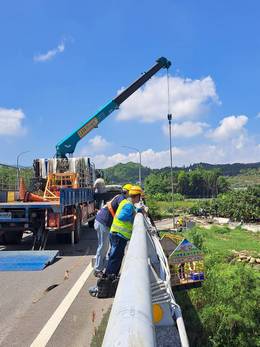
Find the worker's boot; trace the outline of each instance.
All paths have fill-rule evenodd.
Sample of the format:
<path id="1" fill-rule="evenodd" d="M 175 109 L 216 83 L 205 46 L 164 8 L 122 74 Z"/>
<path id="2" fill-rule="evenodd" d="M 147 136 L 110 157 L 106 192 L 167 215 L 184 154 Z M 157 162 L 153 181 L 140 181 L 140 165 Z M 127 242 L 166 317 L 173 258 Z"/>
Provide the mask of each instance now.
<path id="1" fill-rule="evenodd" d="M 103 276 L 105 277 L 98 279 L 97 284 L 98 291 L 97 296 L 99 298 L 107 298 L 111 297 L 112 286 L 112 282 L 110 278 L 111 277 L 107 277 Z"/>
<path id="2" fill-rule="evenodd" d="M 98 298 L 111 298 L 115 296 L 116 291 L 118 283 L 119 280 L 117 276 L 113 274 L 106 276 L 105 275 L 97 281 L 97 286 L 98 290 L 97 295 Z"/>

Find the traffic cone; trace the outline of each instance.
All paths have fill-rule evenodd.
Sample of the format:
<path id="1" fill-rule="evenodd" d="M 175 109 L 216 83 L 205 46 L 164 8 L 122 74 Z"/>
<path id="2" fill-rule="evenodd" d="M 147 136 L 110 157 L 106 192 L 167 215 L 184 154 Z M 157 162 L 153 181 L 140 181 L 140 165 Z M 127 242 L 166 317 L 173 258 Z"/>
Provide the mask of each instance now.
<path id="1" fill-rule="evenodd" d="M 41 196 L 36 194 L 30 193 L 28 193 L 26 197 L 26 201 L 29 202 L 45 202 L 49 200 L 45 199 L 43 199 L 45 198 Z"/>
<path id="2" fill-rule="evenodd" d="M 23 201 L 25 196 L 26 191 L 26 187 L 25 182 L 23 177 L 20 177 L 19 186 L 19 200 Z"/>

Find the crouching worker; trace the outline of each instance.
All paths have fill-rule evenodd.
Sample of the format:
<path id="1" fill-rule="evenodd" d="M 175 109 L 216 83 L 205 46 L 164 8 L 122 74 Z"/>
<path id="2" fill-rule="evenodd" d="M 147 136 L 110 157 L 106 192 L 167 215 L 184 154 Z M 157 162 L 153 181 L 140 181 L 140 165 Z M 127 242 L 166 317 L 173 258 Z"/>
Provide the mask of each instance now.
<path id="1" fill-rule="evenodd" d="M 98 280 L 96 288 L 90 288 L 89 292 L 92 296 L 96 296 L 100 298 L 111 297 L 115 295 L 116 288 L 118 283 L 118 277 L 121 266 L 123 259 L 126 246 L 131 237 L 136 210 L 134 205 L 140 201 L 142 190 L 139 186 L 132 186 L 129 192 L 129 198 L 121 201 L 118 207 L 115 215 L 113 221 L 110 231 L 110 237 L 111 249 L 110 249 L 108 262 L 104 276 Z"/>
<path id="2" fill-rule="evenodd" d="M 115 196 L 111 201 L 107 202 L 105 206 L 99 211 L 96 217 L 94 227 L 97 233 L 98 241 L 98 246 L 96 254 L 96 259 L 94 269 L 94 273 L 95 277 L 103 277 L 103 271 L 106 265 L 106 257 L 109 247 L 109 232 L 116 212 L 121 201 L 125 200 L 128 196 L 129 191 L 132 186 L 131 184 L 125 184 L 123 187 L 123 193 Z"/>

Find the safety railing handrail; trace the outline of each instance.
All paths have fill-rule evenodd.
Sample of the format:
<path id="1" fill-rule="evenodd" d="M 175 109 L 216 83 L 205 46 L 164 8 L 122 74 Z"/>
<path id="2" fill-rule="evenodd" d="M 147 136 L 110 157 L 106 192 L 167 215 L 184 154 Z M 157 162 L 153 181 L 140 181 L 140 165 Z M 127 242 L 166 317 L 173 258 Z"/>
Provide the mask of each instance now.
<path id="1" fill-rule="evenodd" d="M 152 303 L 149 273 L 146 233 L 143 216 L 138 212 L 135 218 L 131 240 L 129 244 L 115 298 L 110 315 L 102 347 L 123 346 L 136 346 L 151 347 L 156 346 L 155 338 L 155 334 L 152 316 Z"/>

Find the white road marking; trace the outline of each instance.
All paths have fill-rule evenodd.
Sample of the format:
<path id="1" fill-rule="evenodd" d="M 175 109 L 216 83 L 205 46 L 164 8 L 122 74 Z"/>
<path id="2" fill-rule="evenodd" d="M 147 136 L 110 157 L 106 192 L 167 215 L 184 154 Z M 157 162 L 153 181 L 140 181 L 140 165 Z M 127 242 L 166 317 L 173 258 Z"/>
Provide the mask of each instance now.
<path id="1" fill-rule="evenodd" d="M 63 300 L 50 318 L 32 343 L 30 347 L 45 347 L 52 336 L 68 310 L 76 297 L 82 288 L 84 284 L 90 275 L 92 271 L 92 264 L 90 263 L 81 275 L 77 281 Z"/>

